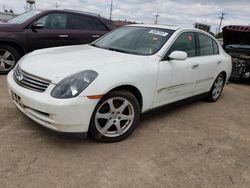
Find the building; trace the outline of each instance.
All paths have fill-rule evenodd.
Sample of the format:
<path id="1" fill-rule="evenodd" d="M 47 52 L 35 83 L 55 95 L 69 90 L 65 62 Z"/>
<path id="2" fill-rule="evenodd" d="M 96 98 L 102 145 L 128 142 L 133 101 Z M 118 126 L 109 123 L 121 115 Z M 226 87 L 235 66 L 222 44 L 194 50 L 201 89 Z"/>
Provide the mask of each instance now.
<path id="1" fill-rule="evenodd" d="M 0 20 L 1 22 L 5 22 L 15 17 L 16 16 L 18 16 L 16 14 L 8 12 L 0 12 Z"/>
<path id="2" fill-rule="evenodd" d="M 113 20 L 113 22 L 114 26 L 118 28 L 126 25 L 133 24 L 137 24 L 134 20 L 134 22 L 123 20 L 125 21 L 119 20 Z"/>

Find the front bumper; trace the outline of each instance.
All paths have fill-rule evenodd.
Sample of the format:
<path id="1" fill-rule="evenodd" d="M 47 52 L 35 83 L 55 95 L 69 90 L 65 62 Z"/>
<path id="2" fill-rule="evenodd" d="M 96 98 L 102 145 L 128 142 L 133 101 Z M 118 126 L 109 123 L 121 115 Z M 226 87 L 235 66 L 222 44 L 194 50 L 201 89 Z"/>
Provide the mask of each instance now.
<path id="1" fill-rule="evenodd" d="M 13 75 L 13 70 L 7 75 L 8 88 L 9 92 L 12 97 L 13 101 L 19 110 L 23 112 L 27 116 L 36 122 L 46 127 L 55 131 L 69 133 L 84 133 L 88 132 L 90 122 L 93 111 L 99 100 L 91 100 L 86 97 L 78 97 L 71 99 L 57 99 L 50 96 L 50 93 L 55 85 L 51 84 L 45 92 L 41 93 L 24 88 L 18 85 L 14 80 Z M 15 99 L 17 96 L 18 100 Z"/>

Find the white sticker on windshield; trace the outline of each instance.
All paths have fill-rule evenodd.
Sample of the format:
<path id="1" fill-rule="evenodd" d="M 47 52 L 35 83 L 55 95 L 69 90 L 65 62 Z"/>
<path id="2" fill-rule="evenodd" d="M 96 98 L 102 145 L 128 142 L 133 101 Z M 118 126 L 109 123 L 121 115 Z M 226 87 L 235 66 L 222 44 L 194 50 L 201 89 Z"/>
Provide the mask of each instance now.
<path id="1" fill-rule="evenodd" d="M 149 33 L 152 34 L 153 34 L 165 37 L 169 34 L 166 32 L 155 30 L 150 30 Z"/>

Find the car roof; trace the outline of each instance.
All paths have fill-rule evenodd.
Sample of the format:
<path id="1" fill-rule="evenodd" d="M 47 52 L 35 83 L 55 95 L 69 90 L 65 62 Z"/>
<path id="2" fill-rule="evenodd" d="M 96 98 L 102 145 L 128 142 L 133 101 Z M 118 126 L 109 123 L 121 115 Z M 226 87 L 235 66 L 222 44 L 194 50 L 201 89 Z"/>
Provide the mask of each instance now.
<path id="1" fill-rule="evenodd" d="M 154 24 L 155 25 L 151 24 L 132 24 L 130 25 L 126 25 L 129 26 L 142 27 L 157 28 L 162 29 L 177 30 L 183 27 L 180 26 L 168 25 L 160 25 L 156 24 L 158 25 Z"/>
<path id="2" fill-rule="evenodd" d="M 88 15 L 96 17 L 104 18 L 100 16 L 102 15 L 100 15 L 95 13 L 84 11 L 75 10 L 71 9 L 63 9 L 57 8 L 59 9 L 52 9 L 38 10 L 38 11 L 50 13 L 51 12 L 59 12 L 74 13 Z"/>
<path id="3" fill-rule="evenodd" d="M 191 27 L 184 26 L 170 25 L 160 25 L 156 24 L 158 25 L 154 24 L 131 24 L 126 26 L 134 27 L 132 26 L 139 27 L 146 27 L 153 28 L 166 29 L 175 31 L 178 30 L 191 30 L 196 31 L 203 32 L 202 30 Z"/>

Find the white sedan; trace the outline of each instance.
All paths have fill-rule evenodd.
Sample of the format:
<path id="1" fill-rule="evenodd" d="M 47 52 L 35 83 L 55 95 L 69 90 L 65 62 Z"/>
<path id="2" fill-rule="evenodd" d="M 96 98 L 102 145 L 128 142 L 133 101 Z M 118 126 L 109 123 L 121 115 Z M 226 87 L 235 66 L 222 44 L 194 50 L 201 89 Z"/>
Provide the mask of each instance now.
<path id="1" fill-rule="evenodd" d="M 89 45 L 84 45 L 52 48 L 35 51 L 23 57 L 18 63 L 15 69 L 8 74 L 8 87 L 14 103 L 24 114 L 38 123 L 50 129 L 61 132 L 90 134 L 96 141 L 109 142 L 121 141 L 131 134 L 139 122 L 141 113 L 148 111 L 155 108 L 188 98 L 196 96 L 205 96 L 208 100 L 213 102 L 217 101 L 231 73 L 231 57 L 225 53 L 214 37 L 203 31 L 191 28 L 154 25 L 131 25 L 116 30 L 101 38 Z"/>

